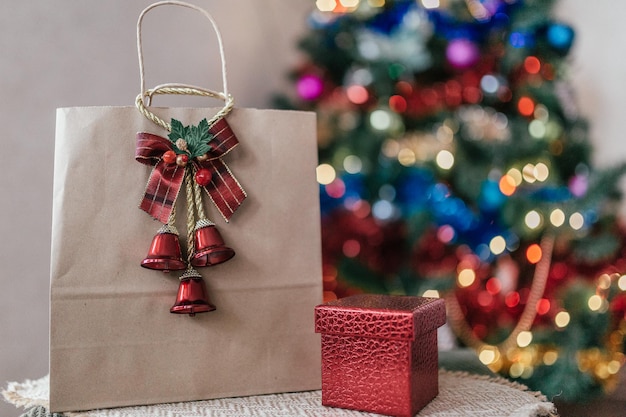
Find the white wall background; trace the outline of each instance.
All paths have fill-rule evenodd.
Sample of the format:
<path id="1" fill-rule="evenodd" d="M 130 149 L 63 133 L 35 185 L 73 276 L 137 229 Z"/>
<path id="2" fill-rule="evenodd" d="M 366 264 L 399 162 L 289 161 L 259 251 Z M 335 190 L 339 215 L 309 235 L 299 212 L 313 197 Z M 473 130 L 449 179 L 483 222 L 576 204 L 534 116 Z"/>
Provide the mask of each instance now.
<path id="1" fill-rule="evenodd" d="M 572 59 L 571 76 L 573 87 L 577 93 L 576 100 L 581 112 L 591 123 L 591 137 L 594 144 L 594 161 L 599 166 L 617 163 L 626 159 L 626 49 L 624 45 L 626 41 L 626 2 L 607 0 L 594 1 L 576 0 L 561 0 L 558 6 L 558 14 L 564 21 L 572 24 L 576 31 L 575 45 L 570 55 Z M 622 207 L 622 214 L 626 212 Z"/>
<path id="2" fill-rule="evenodd" d="M 135 52 L 135 21 L 141 9 L 149 4 L 151 0 L 115 0 L 101 1 L 45 0 L 13 1 L 3 0 L 0 5 L 0 161 L 2 165 L 0 181 L 0 347 L 0 386 L 5 388 L 6 382 L 38 378 L 48 373 L 48 287 L 55 107 L 103 105 L 132 105 L 140 89 Z M 603 165 L 626 160 L 626 107 L 623 103 L 626 92 L 626 28 L 626 2 L 608 1 L 562 0 L 557 13 L 576 28 L 577 40 L 572 55 L 571 73 L 581 111 L 591 119 L 596 163 Z M 304 21 L 306 14 L 314 5 L 314 0 L 230 0 L 192 0 L 213 13 L 222 29 L 228 59 L 230 88 L 239 107 L 265 107 L 271 94 L 287 87 L 285 73 L 298 61 L 294 41 L 306 28 Z M 166 24 L 164 7 L 145 18 L 145 47 L 148 84 L 152 86 L 164 82 L 185 82 L 220 89 L 216 50 L 210 31 L 201 18 L 186 9 L 176 13 L 173 21 Z M 0 402 L 0 416 L 17 416 L 21 412 Z"/>

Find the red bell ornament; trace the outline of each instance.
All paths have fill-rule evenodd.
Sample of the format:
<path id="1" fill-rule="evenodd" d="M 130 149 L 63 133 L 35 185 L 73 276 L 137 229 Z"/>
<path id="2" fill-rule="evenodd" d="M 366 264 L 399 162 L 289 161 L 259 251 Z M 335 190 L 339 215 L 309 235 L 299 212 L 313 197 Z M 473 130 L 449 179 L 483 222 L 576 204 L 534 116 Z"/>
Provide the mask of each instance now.
<path id="1" fill-rule="evenodd" d="M 232 258 L 235 254 L 234 250 L 226 246 L 220 233 L 212 222 L 206 220 L 197 222 L 194 234 L 194 246 L 195 250 L 191 260 L 191 264 L 196 267 L 213 266 L 224 262 Z"/>
<path id="2" fill-rule="evenodd" d="M 197 313 L 202 313 L 216 310 L 216 307 L 210 303 L 204 280 L 195 270 L 191 270 L 181 275 L 179 287 L 175 304 L 171 307 L 170 312 L 176 314 L 188 314 L 193 317 Z"/>
<path id="3" fill-rule="evenodd" d="M 164 225 L 154 237 L 147 256 L 141 263 L 142 267 L 155 270 L 160 270 L 164 272 L 183 270 L 187 267 L 186 262 L 183 260 L 180 246 L 179 237 L 175 227 L 168 225 Z"/>

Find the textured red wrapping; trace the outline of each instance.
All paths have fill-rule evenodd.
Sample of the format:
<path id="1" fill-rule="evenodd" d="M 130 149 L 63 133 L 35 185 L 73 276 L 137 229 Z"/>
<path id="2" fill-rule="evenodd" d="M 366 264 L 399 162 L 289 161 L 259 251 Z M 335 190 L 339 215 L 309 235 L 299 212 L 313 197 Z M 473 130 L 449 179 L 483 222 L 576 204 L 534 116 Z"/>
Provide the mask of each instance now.
<path id="1" fill-rule="evenodd" d="M 327 303 L 316 307 L 316 332 L 322 333 L 322 405 L 372 412 L 399 417 L 409 417 L 414 415 L 438 394 L 438 362 L 436 329 L 446 322 L 444 300 L 418 297 L 373 295 L 356 295 Z"/>

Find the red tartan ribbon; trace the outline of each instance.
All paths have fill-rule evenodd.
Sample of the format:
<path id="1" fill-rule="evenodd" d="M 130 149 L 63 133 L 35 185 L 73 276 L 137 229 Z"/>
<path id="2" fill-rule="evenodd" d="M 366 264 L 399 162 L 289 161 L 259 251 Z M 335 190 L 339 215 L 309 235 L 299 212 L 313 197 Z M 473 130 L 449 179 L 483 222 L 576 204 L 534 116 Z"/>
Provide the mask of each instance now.
<path id="1" fill-rule="evenodd" d="M 138 132 L 137 138 L 135 159 L 139 162 L 148 165 L 154 165 L 147 184 L 144 196 L 140 204 L 140 208 L 162 223 L 167 223 L 184 179 L 185 169 L 175 164 L 168 164 L 163 161 L 162 157 L 165 152 L 174 149 L 169 139 L 145 132 Z M 208 154 L 209 158 L 201 162 L 196 159 L 189 161 L 198 168 L 206 168 L 210 170 L 212 175 L 211 182 L 203 187 L 227 223 L 245 199 L 247 195 L 222 158 L 225 155 L 237 146 L 239 142 L 234 133 L 223 117 L 209 129 L 211 150 Z"/>

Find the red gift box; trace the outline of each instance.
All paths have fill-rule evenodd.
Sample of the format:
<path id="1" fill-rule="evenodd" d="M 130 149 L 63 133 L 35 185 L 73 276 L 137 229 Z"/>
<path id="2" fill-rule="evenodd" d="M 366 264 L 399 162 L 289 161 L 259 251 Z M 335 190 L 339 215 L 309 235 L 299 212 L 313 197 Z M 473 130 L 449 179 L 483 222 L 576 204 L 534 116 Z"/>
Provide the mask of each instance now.
<path id="1" fill-rule="evenodd" d="M 438 368 L 437 329 L 447 321 L 443 299 L 403 296 L 369 295 L 355 295 L 317 306 L 315 310 L 316 333 L 322 333 L 322 405 L 359 410 L 400 417 L 412 417 L 438 394 Z"/>

